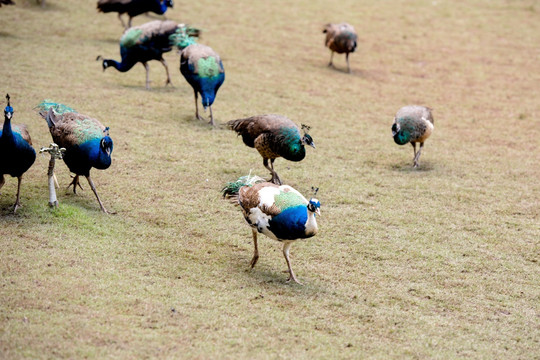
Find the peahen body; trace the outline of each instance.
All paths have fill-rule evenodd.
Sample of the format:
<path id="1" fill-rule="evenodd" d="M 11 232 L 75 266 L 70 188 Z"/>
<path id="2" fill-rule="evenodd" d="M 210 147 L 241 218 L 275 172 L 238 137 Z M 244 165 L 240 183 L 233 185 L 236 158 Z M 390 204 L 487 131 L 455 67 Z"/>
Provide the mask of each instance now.
<path id="1" fill-rule="evenodd" d="M 46 120 L 54 142 L 60 146 L 66 149 L 63 158 L 70 171 L 76 175 L 68 187 L 72 185 L 74 193 L 76 193 L 76 189 L 79 185 L 79 176 L 85 176 L 90 186 L 96 197 L 102 211 L 108 213 L 100 199 L 94 184 L 90 176 L 90 171 L 92 168 L 101 169 L 107 169 L 111 164 L 111 155 L 113 148 L 113 142 L 109 135 L 109 128 L 104 127 L 99 121 L 86 115 L 80 114 L 65 105 L 44 101 L 38 107 L 40 115 Z"/>
<path id="2" fill-rule="evenodd" d="M 201 94 L 201 101 L 204 109 L 209 108 L 210 112 L 210 124 L 214 125 L 213 115 L 211 106 L 213 104 L 218 90 L 225 80 L 225 71 L 220 56 L 210 47 L 196 43 L 194 37 L 184 31 L 181 30 L 171 37 L 173 41 L 181 51 L 180 58 L 180 69 L 181 73 L 194 90 L 194 93 L 197 119 L 205 121 L 203 117 L 199 115 L 198 106 L 198 94 Z"/>
<path id="3" fill-rule="evenodd" d="M 413 146 L 414 155 L 413 162 L 413 167 L 418 167 L 419 163 L 419 158 L 425 141 L 431 134 L 434 128 L 434 120 L 432 114 L 431 109 L 427 107 L 415 105 L 411 105 L 400 108 L 395 116 L 393 125 L 392 126 L 392 135 L 395 142 L 399 145 L 403 145 L 409 143 Z M 416 150 L 416 143 L 421 143 L 418 152 Z"/>
<path id="4" fill-rule="evenodd" d="M 270 171 L 272 176 L 269 181 L 279 185 L 283 183 L 274 169 L 273 164 L 276 158 L 282 157 L 288 160 L 297 162 L 303 160 L 306 154 L 305 145 L 315 147 L 312 137 L 306 133 L 302 136 L 300 132 L 300 128 L 293 122 L 285 116 L 269 114 L 234 120 L 227 122 L 228 127 L 241 135 L 244 143 L 248 146 L 256 148 L 263 158 L 263 165 Z M 302 124 L 302 129 L 305 131 L 310 128 Z"/>
<path id="5" fill-rule="evenodd" d="M 14 110 L 10 105 L 10 96 L 6 95 L 7 101 L 7 105 L 4 110 L 4 114 L 5 118 L 0 136 L 0 190 L 5 182 L 4 175 L 9 175 L 18 178 L 18 183 L 16 199 L 14 206 L 14 213 L 20 206 L 20 193 L 22 178 L 23 174 L 31 167 L 35 160 L 36 154 L 33 148 L 30 136 L 26 126 L 22 125 L 12 125 L 11 122 L 13 116 Z"/>
<path id="6" fill-rule="evenodd" d="M 335 51 L 339 54 L 345 53 L 348 71 L 350 73 L 351 71 L 349 61 L 349 53 L 355 52 L 357 45 L 357 34 L 353 26 L 347 23 L 343 23 L 339 24 L 326 24 L 322 32 L 326 34 L 325 44 L 331 51 L 330 61 L 328 66 L 333 66 L 333 57 Z"/>
<path id="7" fill-rule="evenodd" d="M 173 7 L 173 0 L 98 0 L 97 5 L 98 11 L 103 13 L 116 12 L 118 13 L 118 17 L 125 28 L 129 28 L 131 27 L 132 18 L 146 12 L 153 12 L 161 15 L 165 13 L 167 9 Z M 129 18 L 127 26 L 125 25 L 121 15 L 127 13 Z"/>
<path id="8" fill-rule="evenodd" d="M 110 59 L 103 59 L 102 63 L 104 72 L 108 67 L 112 67 L 121 72 L 126 72 L 132 68 L 137 63 L 142 63 L 146 71 L 146 88 L 149 89 L 149 67 L 147 62 L 153 60 L 159 60 L 165 68 L 167 77 L 166 85 L 171 83 L 170 76 L 167 63 L 163 57 L 163 53 L 168 52 L 172 50 L 172 45 L 169 37 L 176 32 L 179 27 L 185 27 L 185 24 L 179 24 L 170 20 L 163 21 L 159 20 L 155 20 L 126 30 L 120 41 L 120 46 L 121 62 Z M 192 36 L 198 36 L 198 30 L 192 28 L 188 28 Z M 97 61 L 103 58 L 99 55 Z"/>
<path id="9" fill-rule="evenodd" d="M 316 215 L 320 215 L 320 202 L 312 197 L 308 202 L 305 197 L 293 188 L 287 185 L 278 185 L 267 182 L 260 178 L 247 176 L 239 179 L 239 181 L 227 184 L 223 190 L 225 196 L 237 196 L 239 205 L 242 209 L 245 220 L 252 229 L 254 248 L 254 254 L 250 264 L 253 269 L 259 258 L 257 239 L 257 234 L 261 233 L 273 239 L 283 243 L 283 252 L 289 271 L 288 281 L 292 280 L 299 283 L 292 269 L 289 256 L 290 247 L 295 240 L 309 238 L 317 234 L 318 230 Z M 238 182 L 247 184 L 238 189 Z"/>

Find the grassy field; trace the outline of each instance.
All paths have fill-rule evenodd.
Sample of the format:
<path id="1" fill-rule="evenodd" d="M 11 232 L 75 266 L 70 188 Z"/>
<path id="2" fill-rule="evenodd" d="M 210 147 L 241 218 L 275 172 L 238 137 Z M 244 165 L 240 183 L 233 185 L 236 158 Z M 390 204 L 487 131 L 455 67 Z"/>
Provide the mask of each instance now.
<path id="1" fill-rule="evenodd" d="M 71 179 L 64 163 L 57 164 L 60 208 L 47 207 L 47 157 L 39 155 L 23 180 L 22 207 L 15 216 L 10 211 L 16 192 L 16 180 L 9 177 L 0 197 L 0 358 L 199 358 L 297 358 L 540 359 L 540 3 L 534 0 L 422 1 L 306 0 L 292 1 L 177 1 L 168 18 L 204 29 L 202 41 L 221 54 L 227 75 L 213 108 L 217 123 L 257 114 L 278 113 L 310 126 L 316 145 L 299 164 L 278 159 L 274 165 L 284 181 L 308 196 L 311 186 L 318 186 L 322 213 L 317 237 L 294 244 L 290 256 L 297 276 L 304 286 L 286 283 L 286 266 L 279 244 L 262 236 L 259 242 L 261 257 L 254 270 L 247 270 L 253 251 L 250 231 L 237 208 L 219 196 L 222 184 L 250 172 L 268 177 L 259 154 L 222 126 L 212 128 L 194 118 L 193 92 L 178 70 L 178 54 L 166 54 L 175 87 L 164 87 L 165 73 L 160 62 L 151 62 L 151 91 L 144 90 L 144 66 L 138 65 L 128 72 L 103 71 L 95 56 L 119 59 L 120 24 L 114 14 L 97 14 L 94 0 L 49 0 L 44 10 L 32 0 L 16 0 L 18 5 L 0 8 L 0 99 L 9 91 L 15 111 L 14 122 L 28 124 L 36 150 L 51 143 L 47 125 L 32 109 L 45 98 L 64 103 L 109 125 L 114 144 L 113 163 L 109 170 L 91 172 L 105 206 L 117 215 L 103 215 L 88 185 L 77 197 L 63 190 Z M 412 170 L 412 147 L 394 144 L 390 129 L 396 110 L 409 103 L 433 107 L 436 129 L 424 148 L 419 169 Z M 353 24 L 359 33 L 359 48 L 351 57 L 352 75 L 346 74 L 344 56 L 335 56 L 336 69 L 328 68 L 329 52 L 323 45 L 322 24 L 343 21 Z M 135 25 L 151 20 L 145 15 L 133 19 Z"/>

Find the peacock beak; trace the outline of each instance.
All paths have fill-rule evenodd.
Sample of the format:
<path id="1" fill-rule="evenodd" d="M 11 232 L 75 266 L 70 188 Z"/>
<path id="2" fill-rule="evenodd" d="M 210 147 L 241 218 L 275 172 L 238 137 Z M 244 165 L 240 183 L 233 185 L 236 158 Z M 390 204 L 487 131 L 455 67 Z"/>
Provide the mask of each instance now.
<path id="1" fill-rule="evenodd" d="M 320 208 L 317 208 L 315 212 L 318 216 L 321 216 Z"/>
<path id="2" fill-rule="evenodd" d="M 315 149 L 316 147 L 314 143 L 312 141 L 309 145 Z"/>

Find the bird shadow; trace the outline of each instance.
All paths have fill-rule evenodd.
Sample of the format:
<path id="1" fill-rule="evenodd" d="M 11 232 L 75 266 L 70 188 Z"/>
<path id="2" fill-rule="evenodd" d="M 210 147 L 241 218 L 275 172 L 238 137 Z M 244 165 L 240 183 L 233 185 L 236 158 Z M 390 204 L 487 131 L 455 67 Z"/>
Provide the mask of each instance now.
<path id="1" fill-rule="evenodd" d="M 412 164 L 406 163 L 408 164 L 398 164 L 394 163 L 389 165 L 389 169 L 393 171 L 398 171 L 403 173 L 407 173 L 428 172 L 433 171 L 435 168 L 433 164 L 428 161 L 424 162 L 423 162 L 416 168 L 413 167 Z"/>

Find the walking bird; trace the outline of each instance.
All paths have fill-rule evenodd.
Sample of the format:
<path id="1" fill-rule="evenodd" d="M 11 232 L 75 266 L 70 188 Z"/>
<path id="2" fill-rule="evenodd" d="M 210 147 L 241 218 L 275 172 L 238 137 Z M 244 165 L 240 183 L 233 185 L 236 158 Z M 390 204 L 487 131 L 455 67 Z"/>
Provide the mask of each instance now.
<path id="1" fill-rule="evenodd" d="M 117 12 L 123 27 L 127 28 L 131 27 L 132 18 L 143 13 L 149 12 L 153 12 L 161 15 L 165 13 L 167 9 L 173 7 L 173 0 L 99 0 L 97 3 L 97 8 L 99 12 L 107 13 L 112 12 Z M 127 26 L 125 24 L 121 16 L 121 15 L 127 13 L 129 18 Z"/>
<path id="2" fill-rule="evenodd" d="M 414 168 L 418 168 L 420 155 L 425 141 L 431 134 L 434 128 L 434 120 L 430 108 L 416 105 L 410 105 L 400 108 L 395 116 L 393 125 L 392 126 L 392 135 L 395 142 L 399 145 L 403 145 L 410 142 L 413 147 L 414 152 L 413 165 Z M 416 150 L 416 143 L 421 143 L 418 152 Z"/>
<path id="3" fill-rule="evenodd" d="M 184 24 L 179 24 L 170 20 L 163 21 L 159 20 L 155 20 L 126 30 L 120 40 L 120 46 L 121 62 L 110 59 L 104 59 L 99 55 L 96 60 L 103 59 L 102 64 L 104 72 L 108 67 L 112 67 L 121 72 L 127 72 L 137 63 L 142 63 L 146 71 L 146 88 L 149 89 L 149 67 L 147 62 L 153 60 L 159 60 L 165 68 L 167 77 L 165 85 L 172 84 L 171 81 L 167 63 L 163 57 L 163 54 L 172 50 L 171 40 L 168 37 L 176 32 L 179 27 L 186 28 Z M 198 36 L 200 32 L 196 29 L 187 26 L 187 28 L 191 36 Z"/>
<path id="4" fill-rule="evenodd" d="M 20 193 L 22 178 L 23 174 L 31 167 L 35 160 L 36 154 L 32 146 L 30 135 L 25 125 L 12 125 L 11 122 L 14 111 L 10 104 L 10 97 L 8 93 L 6 96 L 7 101 L 7 105 L 4 110 L 4 121 L 2 129 L 0 132 L 0 190 L 5 182 L 4 175 L 9 175 L 18 178 L 18 182 L 16 200 L 14 206 L 14 214 L 20 206 Z"/>
<path id="5" fill-rule="evenodd" d="M 328 66 L 333 66 L 333 57 L 335 51 L 339 54 L 345 53 L 348 71 L 350 74 L 351 72 L 349 61 L 349 53 L 354 52 L 357 46 L 357 34 L 353 26 L 347 23 L 343 23 L 339 24 L 327 24 L 324 26 L 323 33 L 326 33 L 325 46 L 331 50 L 331 57 Z"/>
<path id="6" fill-rule="evenodd" d="M 81 187 L 79 181 L 79 176 L 85 176 L 90 186 L 96 197 L 102 211 L 108 213 L 100 199 L 94 184 L 90 176 L 90 172 L 91 168 L 102 169 L 107 169 L 111 164 L 111 155 L 113 148 L 113 142 L 109 135 L 109 128 L 104 126 L 97 120 L 86 115 L 78 113 L 70 107 L 45 100 L 45 101 L 38 105 L 39 113 L 47 122 L 51 134 L 54 142 L 61 147 L 66 149 L 63 157 L 64 161 L 69 169 L 75 176 L 69 186 L 73 185 L 73 192 L 76 193 L 77 186 Z"/>
<path id="7" fill-rule="evenodd" d="M 14 4 L 16 3 L 11 0 L 0 0 L 0 8 L 3 5 L 16 5 Z"/>
<path id="8" fill-rule="evenodd" d="M 307 132 L 311 127 L 302 124 L 303 137 L 300 132 L 300 128 L 293 122 L 285 116 L 271 114 L 267 115 L 253 116 L 248 118 L 233 120 L 227 122 L 228 127 L 241 135 L 244 143 L 248 146 L 257 149 L 260 154 L 263 158 L 263 165 L 270 171 L 272 176 L 269 181 L 281 186 L 282 182 L 274 168 L 273 164 L 276 158 L 282 157 L 288 160 L 297 162 L 303 160 L 306 153 L 305 144 L 316 148 L 312 138 Z"/>
<path id="9" fill-rule="evenodd" d="M 211 48 L 201 44 L 197 44 L 193 36 L 184 29 L 179 29 L 176 34 L 172 35 L 171 39 L 181 51 L 180 66 L 181 73 L 194 90 L 196 113 L 197 119 L 205 121 L 203 117 L 199 115 L 198 106 L 198 94 L 202 95 L 201 96 L 202 105 L 206 111 L 207 106 L 210 111 L 210 124 L 215 125 L 211 106 L 213 104 L 218 90 L 225 80 L 225 71 L 220 56 Z"/>
<path id="10" fill-rule="evenodd" d="M 278 185 L 266 182 L 260 177 L 241 177 L 238 181 L 229 183 L 223 189 L 224 196 L 237 197 L 245 219 L 252 230 L 254 246 L 254 254 L 250 264 L 253 269 L 259 258 L 257 239 L 257 234 L 261 233 L 273 239 L 283 243 L 283 253 L 288 267 L 289 275 L 288 281 L 292 280 L 300 285 L 293 271 L 289 256 L 290 247 L 295 240 L 309 238 L 317 234 L 318 230 L 316 215 L 320 215 L 320 201 L 313 197 L 308 201 L 305 197 L 289 185 Z"/>

